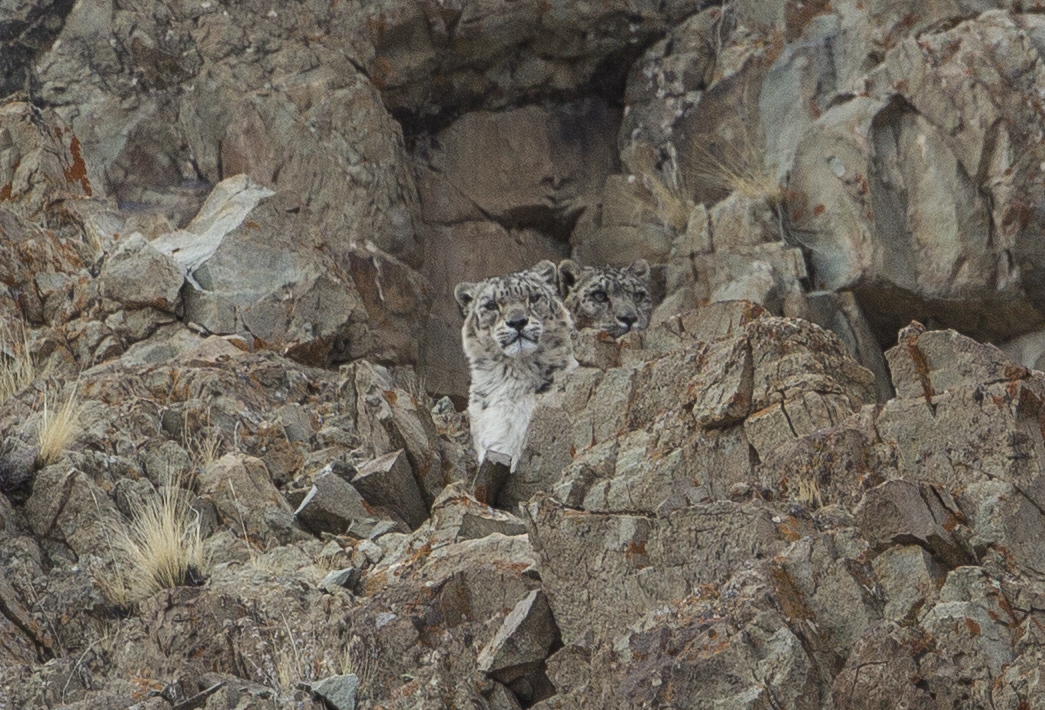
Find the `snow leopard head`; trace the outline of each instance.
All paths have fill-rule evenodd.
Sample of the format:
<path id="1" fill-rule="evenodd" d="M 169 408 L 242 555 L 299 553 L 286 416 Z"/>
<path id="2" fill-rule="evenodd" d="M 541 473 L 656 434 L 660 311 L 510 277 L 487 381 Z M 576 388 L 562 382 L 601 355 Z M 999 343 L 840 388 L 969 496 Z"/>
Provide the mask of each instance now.
<path id="1" fill-rule="evenodd" d="M 566 306 L 571 313 L 577 328 L 597 328 L 616 338 L 630 331 L 642 330 L 647 327 L 653 303 L 650 293 L 650 269 L 646 260 L 640 259 L 625 268 L 605 267 L 583 267 L 571 260 L 565 260 L 559 264 L 560 293 Z"/>

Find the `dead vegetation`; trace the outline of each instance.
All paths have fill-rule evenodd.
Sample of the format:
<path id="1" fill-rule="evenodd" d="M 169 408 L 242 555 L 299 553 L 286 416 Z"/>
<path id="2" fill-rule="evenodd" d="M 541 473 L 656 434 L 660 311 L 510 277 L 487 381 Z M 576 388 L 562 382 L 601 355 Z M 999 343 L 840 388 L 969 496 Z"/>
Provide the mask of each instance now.
<path id="1" fill-rule="evenodd" d="M 39 450 L 37 459 L 40 465 L 49 465 L 56 462 L 61 455 L 80 433 L 79 415 L 81 408 L 78 392 L 80 380 L 76 380 L 63 400 L 57 402 L 57 395 L 53 396 L 48 392 L 43 393 L 41 416 L 37 432 L 37 442 Z"/>
<path id="2" fill-rule="evenodd" d="M 191 505 L 191 492 L 183 488 L 183 481 L 176 477 L 157 492 L 144 500 L 132 500 L 132 518 L 127 525 L 113 525 L 112 534 L 116 579 L 107 581 L 107 593 L 117 604 L 141 600 L 162 589 L 200 582 L 209 565 L 204 552 L 198 514 Z"/>
<path id="3" fill-rule="evenodd" d="M 14 328 L 0 320 L 0 404 L 8 400 L 37 378 L 39 373 L 30 353 L 28 334 L 22 324 Z"/>
<path id="4" fill-rule="evenodd" d="M 298 629 L 284 616 L 281 623 L 270 628 L 256 629 L 253 634 L 255 648 L 250 651 L 241 647 L 238 652 L 245 667 L 249 669 L 255 680 L 281 694 L 291 692 L 297 688 L 299 683 L 310 683 L 330 676 L 354 674 L 358 678 L 357 699 L 364 699 L 372 689 L 378 667 L 377 651 L 357 635 L 342 640 L 337 634 L 326 631 L 319 633 L 312 625 Z"/>

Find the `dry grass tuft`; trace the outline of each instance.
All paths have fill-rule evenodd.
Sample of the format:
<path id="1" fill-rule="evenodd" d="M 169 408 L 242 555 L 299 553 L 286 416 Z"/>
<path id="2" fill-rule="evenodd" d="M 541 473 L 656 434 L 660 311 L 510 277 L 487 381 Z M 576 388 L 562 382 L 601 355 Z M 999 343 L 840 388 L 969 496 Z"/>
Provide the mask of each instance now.
<path id="1" fill-rule="evenodd" d="M 208 406 L 205 418 L 198 422 L 198 427 L 194 429 L 190 424 L 189 410 L 185 410 L 182 430 L 183 446 L 189 454 L 193 465 L 201 471 L 222 456 L 225 448 L 223 438 L 219 429 L 211 424 L 211 410 Z"/>
<path id="2" fill-rule="evenodd" d="M 378 660 L 376 650 L 368 646 L 362 638 L 355 636 L 342 641 L 330 633 L 317 634 L 314 628 L 301 629 L 296 632 L 285 616 L 281 627 L 265 633 L 255 632 L 257 643 L 257 655 L 241 653 L 246 665 L 252 669 L 255 679 L 280 693 L 291 692 L 302 682 L 311 682 L 335 675 L 355 674 L 358 678 L 357 699 L 365 699 L 372 688 L 376 677 Z"/>
<path id="3" fill-rule="evenodd" d="M 765 167 L 762 155 L 750 137 L 743 137 L 733 143 L 719 143 L 722 155 L 715 154 L 708 150 L 698 149 L 705 165 L 697 172 L 701 179 L 730 193 L 735 193 L 751 199 L 763 200 L 771 206 L 776 206 L 781 200 L 783 188 Z"/>
<path id="4" fill-rule="evenodd" d="M 80 432 L 79 413 L 81 409 L 78 394 L 79 381 L 77 380 L 67 398 L 56 408 L 49 402 L 50 396 L 45 392 L 43 396 L 42 417 L 38 429 L 38 461 L 44 466 L 55 462 Z"/>
<path id="5" fill-rule="evenodd" d="M 16 333 L 8 326 L 6 322 L 0 321 L 0 404 L 11 398 L 34 380 L 39 374 L 30 354 L 29 350 L 28 335 L 23 325 L 19 327 L 20 333 Z"/>
<path id="6" fill-rule="evenodd" d="M 191 581 L 190 575 L 200 577 L 207 567 L 199 525 L 199 517 L 190 505 L 189 492 L 182 488 L 177 479 L 144 502 L 133 504 L 133 521 L 126 527 L 118 527 L 114 532 L 116 551 L 123 564 L 118 565 L 121 580 L 109 586 L 114 589 L 124 589 L 129 600 L 139 600 L 150 596 L 159 590 L 183 585 Z"/>
<path id="7" fill-rule="evenodd" d="M 794 499 L 804 504 L 814 506 L 818 508 L 824 507 L 823 497 L 818 480 L 814 477 L 801 477 L 794 482 L 793 493 Z"/>
<path id="8" fill-rule="evenodd" d="M 664 226 L 675 234 L 681 234 L 686 230 L 693 209 L 695 205 L 677 172 L 666 174 L 657 172 L 651 173 L 646 173 L 641 176 L 642 184 L 649 192 L 657 203 L 657 214 Z"/>

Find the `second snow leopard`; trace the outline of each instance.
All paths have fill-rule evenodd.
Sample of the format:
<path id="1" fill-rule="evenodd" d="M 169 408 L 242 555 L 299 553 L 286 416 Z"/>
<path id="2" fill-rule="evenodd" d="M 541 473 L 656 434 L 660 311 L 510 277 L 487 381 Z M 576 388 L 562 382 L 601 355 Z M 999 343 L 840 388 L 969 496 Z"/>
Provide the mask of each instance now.
<path id="1" fill-rule="evenodd" d="M 571 339 L 572 321 L 557 292 L 557 267 L 551 261 L 542 261 L 529 270 L 486 279 L 477 283 L 461 283 L 455 289 L 455 296 L 465 320 L 462 329 L 462 343 L 470 368 L 471 379 L 468 409 L 473 440 L 479 463 L 483 462 L 488 451 L 497 451 L 510 456 L 513 472 L 521 457 L 537 394 L 550 388 L 555 372 L 576 368 Z"/>
<path id="2" fill-rule="evenodd" d="M 653 303 L 650 293 L 650 268 L 645 259 L 638 259 L 626 268 L 610 267 L 584 267 L 571 260 L 564 260 L 559 264 L 560 290 L 565 305 L 571 313 L 577 328 L 597 328 L 616 338 L 630 331 L 644 330 L 648 325 Z"/>

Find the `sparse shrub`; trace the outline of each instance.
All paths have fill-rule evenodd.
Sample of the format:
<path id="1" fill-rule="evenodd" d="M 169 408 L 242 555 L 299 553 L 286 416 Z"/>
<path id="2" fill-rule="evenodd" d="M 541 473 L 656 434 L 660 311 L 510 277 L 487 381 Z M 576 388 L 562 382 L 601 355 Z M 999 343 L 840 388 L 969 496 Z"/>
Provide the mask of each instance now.
<path id="1" fill-rule="evenodd" d="M 21 333 L 16 333 L 6 322 L 0 321 L 0 403 L 5 402 L 34 380 L 38 373 L 29 351 L 28 336 L 23 325 L 18 328 Z"/>
<path id="2" fill-rule="evenodd" d="M 190 418 L 188 409 L 184 412 L 182 432 L 183 446 L 189 454 L 193 464 L 196 468 L 202 470 L 221 457 L 224 448 L 223 439 L 218 428 L 211 425 L 211 411 L 208 406 L 205 418 L 201 420 L 196 416 L 198 427 L 194 431 L 190 424 Z"/>
<path id="3" fill-rule="evenodd" d="M 285 616 L 280 628 L 254 631 L 255 652 L 248 652 L 245 646 L 239 649 L 245 664 L 251 670 L 255 680 L 281 693 L 292 692 L 300 682 L 313 682 L 335 675 L 355 674 L 358 679 L 357 698 L 366 698 L 372 689 L 377 670 L 377 652 L 358 636 L 342 640 L 330 633 L 317 634 L 314 628 L 295 630 Z"/>
<path id="4" fill-rule="evenodd" d="M 43 396 L 42 414 L 37 433 L 39 451 L 38 460 L 41 465 L 53 464 L 80 432 L 79 414 L 81 409 L 78 394 L 79 381 L 77 381 L 64 401 L 56 407 L 46 391 Z"/>
<path id="5" fill-rule="evenodd" d="M 698 149 L 698 153 L 702 158 L 703 167 L 698 171 L 699 177 L 704 181 L 729 193 L 735 193 L 751 199 L 763 200 L 771 206 L 775 206 L 781 201 L 782 187 L 776 179 L 765 166 L 762 152 L 758 147 L 757 141 L 747 131 L 743 131 L 733 142 L 717 141 L 719 150 L 715 152 L 705 149 Z"/>
<path id="6" fill-rule="evenodd" d="M 108 586 L 113 589 L 125 589 L 129 602 L 145 598 L 162 589 L 199 582 L 207 566 L 200 532 L 199 517 L 190 505 L 189 492 L 180 487 L 180 481 L 174 480 L 155 495 L 132 503 L 132 519 L 127 527 L 116 527 L 114 534 L 119 580 Z"/>
<path id="7" fill-rule="evenodd" d="M 670 171 L 666 173 L 656 172 L 647 173 L 642 175 L 642 184 L 649 192 L 657 203 L 657 214 L 663 225 L 677 235 L 686 230 L 690 216 L 695 205 L 691 197 L 687 192 L 683 181 L 679 176 L 677 171 Z"/>

